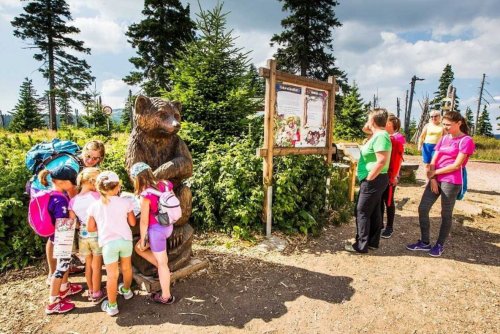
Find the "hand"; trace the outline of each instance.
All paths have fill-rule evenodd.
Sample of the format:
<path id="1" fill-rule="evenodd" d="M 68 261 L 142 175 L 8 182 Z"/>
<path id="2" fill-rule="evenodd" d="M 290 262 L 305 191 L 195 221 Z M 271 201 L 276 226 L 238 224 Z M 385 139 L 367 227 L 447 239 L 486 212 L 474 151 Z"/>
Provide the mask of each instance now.
<path id="1" fill-rule="evenodd" d="M 398 179 L 396 178 L 388 183 L 390 184 L 390 185 L 394 187 L 397 186 L 398 182 Z"/>
<path id="2" fill-rule="evenodd" d="M 420 144 L 418 147 L 418 151 L 422 151 L 422 147 Z"/>
<path id="3" fill-rule="evenodd" d="M 435 170 L 431 170 L 427 171 L 427 178 L 430 179 L 431 179 L 436 176 L 436 174 Z"/>
<path id="4" fill-rule="evenodd" d="M 439 188 L 438 183 L 436 179 L 431 179 L 430 182 L 431 191 L 436 194 L 439 194 Z"/>
<path id="5" fill-rule="evenodd" d="M 144 243 L 144 240 L 142 238 L 138 241 L 137 248 L 138 246 L 139 250 L 144 251 L 148 249 L 149 247 L 149 243 Z"/>

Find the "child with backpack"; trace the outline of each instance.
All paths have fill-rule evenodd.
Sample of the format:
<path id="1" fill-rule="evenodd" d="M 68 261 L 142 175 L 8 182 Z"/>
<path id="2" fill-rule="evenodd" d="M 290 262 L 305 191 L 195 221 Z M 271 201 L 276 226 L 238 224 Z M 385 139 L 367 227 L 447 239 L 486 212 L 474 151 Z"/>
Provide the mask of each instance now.
<path id="1" fill-rule="evenodd" d="M 435 148 L 435 153 L 430 164 L 427 169 L 427 177 L 429 180 L 423 194 L 418 208 L 421 237 L 416 243 L 407 245 L 406 248 L 412 251 L 423 251 L 428 252 L 430 256 L 437 257 L 441 256 L 444 250 L 444 244 L 451 230 L 453 211 L 457 196 L 461 194 L 463 188 L 464 178 L 463 170 L 468 162 L 469 158 L 475 151 L 475 144 L 472 138 L 468 134 L 468 127 L 466 119 L 458 112 L 454 111 L 448 111 L 443 117 L 442 124 L 448 134 L 442 137 Z M 429 213 L 436 200 L 441 196 L 441 224 L 439 234 L 436 242 L 432 247 L 430 241 L 430 224 Z"/>
<path id="2" fill-rule="evenodd" d="M 88 289 L 88 299 L 96 305 L 100 303 L 106 296 L 101 287 L 102 250 L 98 243 L 98 237 L 97 232 L 88 232 L 87 225 L 88 216 L 87 211 L 91 204 L 98 200 L 100 196 L 95 187 L 96 179 L 100 172 L 98 168 L 90 167 L 84 169 L 78 176 L 77 181 L 77 185 L 80 189 L 79 193 L 69 201 L 69 214 L 70 218 L 77 219 L 80 225 L 78 242 L 80 255 L 85 257 L 85 276 Z"/>
<path id="3" fill-rule="evenodd" d="M 132 270 L 131 257 L 133 248 L 132 237 L 132 233 L 129 226 L 135 226 L 136 222 L 135 216 L 133 212 L 133 202 L 128 199 L 119 197 L 118 194 L 120 190 L 120 180 L 117 174 L 111 171 L 104 171 L 97 176 L 96 183 L 96 188 L 101 196 L 99 200 L 90 205 L 87 211 L 88 216 L 87 225 L 88 232 L 98 232 L 98 244 L 102 248 L 103 260 L 106 267 L 107 277 L 107 293 L 108 299 L 101 304 L 101 309 L 109 315 L 113 316 L 119 313 L 117 302 L 117 293 L 123 295 L 125 299 L 131 299 L 134 295 L 131 289 L 132 277 Z M 124 282 L 118 285 L 119 270 L 118 261 L 120 261 L 120 267 Z"/>
<path id="4" fill-rule="evenodd" d="M 47 227 L 55 226 L 56 220 L 60 218 L 69 218 L 68 213 L 68 209 L 69 199 L 65 193 L 70 191 L 75 187 L 77 174 L 75 170 L 69 166 L 63 165 L 51 171 L 45 169 L 40 172 L 38 176 L 43 185 L 47 185 L 47 176 L 51 175 L 52 183 L 51 190 L 37 194 L 30 202 L 29 219 L 31 225 L 35 228 L 36 223 L 45 225 Z M 56 263 L 55 270 L 51 278 L 50 287 L 49 303 L 45 309 L 46 314 L 65 313 L 70 311 L 75 308 L 75 304 L 70 301 L 67 297 L 81 292 L 83 288 L 81 285 L 69 283 L 68 281 L 70 258 L 58 258 Z M 43 210 L 47 210 L 50 221 L 37 221 L 37 218 L 43 216 Z M 46 208 L 41 208 L 41 198 L 48 194 L 49 196 Z M 49 240 L 54 244 L 54 231 L 49 237 Z M 37 213 L 35 209 L 39 208 Z M 41 228 L 38 232 L 42 231 Z"/>
<path id="5" fill-rule="evenodd" d="M 385 128 L 390 137 L 392 148 L 388 172 L 389 179 L 389 183 L 382 196 L 381 210 L 383 219 L 385 208 L 387 209 L 387 223 L 384 230 L 382 232 L 381 237 L 387 239 L 391 237 L 393 232 L 393 227 L 395 215 L 395 210 L 394 195 L 398 181 L 400 169 L 403 161 L 404 147 L 406 141 L 404 136 L 399 133 L 400 127 L 400 121 L 394 114 L 390 113 Z"/>
<path id="6" fill-rule="evenodd" d="M 135 247 L 135 251 L 142 257 L 155 266 L 158 270 L 158 274 L 162 291 L 159 293 L 153 293 L 150 297 L 152 301 L 162 304 L 174 304 L 175 298 L 170 291 L 170 273 L 168 265 L 167 246 L 167 238 L 172 234 L 173 228 L 173 222 L 163 223 L 158 215 L 160 207 L 160 193 L 171 192 L 173 188 L 172 182 L 166 181 L 158 181 L 154 175 L 150 166 L 143 162 L 138 162 L 131 167 L 130 174 L 134 185 L 135 193 L 140 196 L 140 205 L 141 209 L 140 224 L 140 239 Z"/>

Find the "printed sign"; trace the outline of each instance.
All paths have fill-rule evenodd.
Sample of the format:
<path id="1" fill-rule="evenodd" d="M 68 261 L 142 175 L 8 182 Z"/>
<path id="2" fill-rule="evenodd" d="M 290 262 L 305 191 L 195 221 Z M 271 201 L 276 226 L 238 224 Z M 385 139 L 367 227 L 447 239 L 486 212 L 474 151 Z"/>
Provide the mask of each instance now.
<path id="1" fill-rule="evenodd" d="M 70 258 L 72 254 L 74 238 L 75 235 L 76 221 L 75 219 L 65 218 L 56 219 L 55 227 L 54 250 L 54 258 Z"/>

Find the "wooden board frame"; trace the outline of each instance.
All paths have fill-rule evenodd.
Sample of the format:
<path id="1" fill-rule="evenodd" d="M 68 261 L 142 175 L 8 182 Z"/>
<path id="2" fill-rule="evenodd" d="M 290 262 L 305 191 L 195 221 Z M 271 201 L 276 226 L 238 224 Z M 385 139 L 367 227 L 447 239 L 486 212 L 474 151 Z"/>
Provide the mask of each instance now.
<path id="1" fill-rule="evenodd" d="M 263 148 L 257 150 L 257 155 L 264 158 L 263 167 L 264 199 L 263 218 L 266 222 L 266 236 L 271 238 L 272 205 L 273 156 L 298 155 L 302 155 L 317 154 L 326 156 L 325 163 L 330 166 L 332 160 L 332 156 L 334 152 L 333 141 L 334 112 L 335 104 L 335 94 L 339 90 L 334 77 L 330 76 L 327 82 L 295 75 L 276 70 L 276 60 L 270 58 L 267 62 L 267 68 L 259 68 L 259 75 L 266 79 L 265 102 L 264 131 L 264 141 Z M 282 82 L 286 84 L 291 84 L 303 86 L 307 88 L 323 90 L 328 92 L 326 128 L 326 142 L 325 147 L 275 147 L 274 142 L 274 121 L 276 113 L 276 82 Z"/>

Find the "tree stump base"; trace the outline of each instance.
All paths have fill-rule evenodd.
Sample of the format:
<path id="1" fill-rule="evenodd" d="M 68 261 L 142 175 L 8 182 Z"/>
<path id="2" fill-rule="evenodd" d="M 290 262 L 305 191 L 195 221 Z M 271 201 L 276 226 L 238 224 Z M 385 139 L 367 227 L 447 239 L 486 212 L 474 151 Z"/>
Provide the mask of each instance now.
<path id="1" fill-rule="evenodd" d="M 171 284 L 194 273 L 203 269 L 207 268 L 209 265 L 209 261 L 206 259 L 202 259 L 192 258 L 187 265 L 176 271 L 171 274 Z M 150 276 L 146 276 L 135 270 L 134 269 L 133 278 L 141 290 L 147 291 L 149 293 L 161 291 L 161 286 L 159 280 Z"/>

